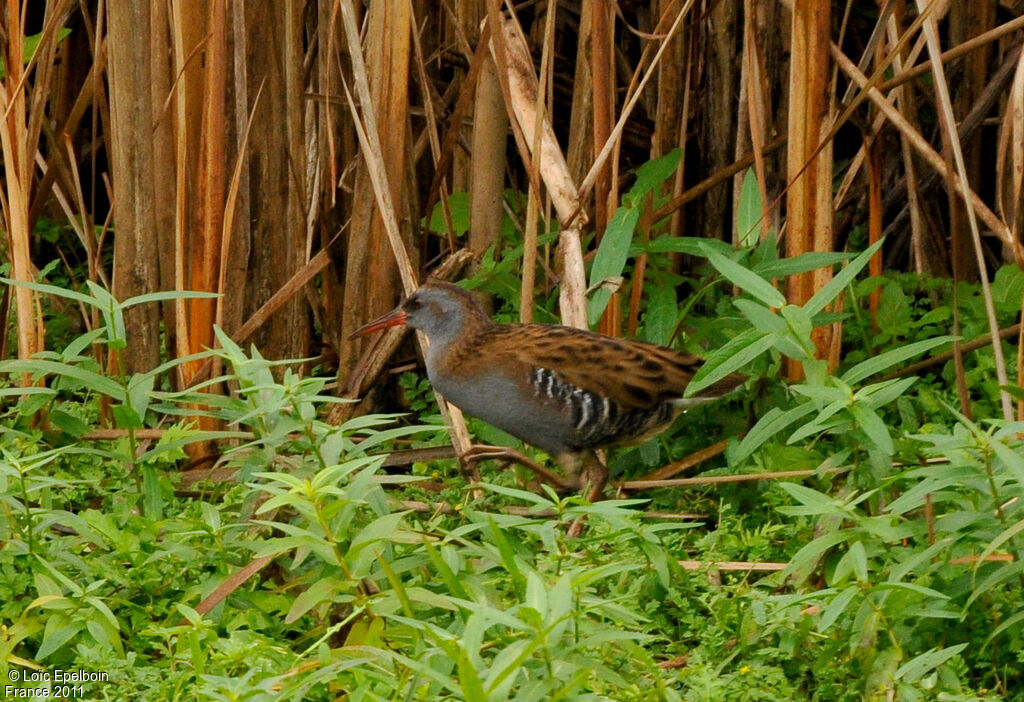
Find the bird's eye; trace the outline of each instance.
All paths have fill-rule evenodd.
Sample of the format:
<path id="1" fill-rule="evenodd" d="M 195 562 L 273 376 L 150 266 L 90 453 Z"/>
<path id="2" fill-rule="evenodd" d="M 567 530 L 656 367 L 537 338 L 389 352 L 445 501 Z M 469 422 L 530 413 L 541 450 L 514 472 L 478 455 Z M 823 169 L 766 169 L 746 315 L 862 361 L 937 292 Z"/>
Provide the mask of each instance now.
<path id="1" fill-rule="evenodd" d="M 419 309 L 422 305 L 422 301 L 418 297 L 414 296 L 408 299 L 405 304 L 404 307 L 409 310 L 414 310 Z"/>

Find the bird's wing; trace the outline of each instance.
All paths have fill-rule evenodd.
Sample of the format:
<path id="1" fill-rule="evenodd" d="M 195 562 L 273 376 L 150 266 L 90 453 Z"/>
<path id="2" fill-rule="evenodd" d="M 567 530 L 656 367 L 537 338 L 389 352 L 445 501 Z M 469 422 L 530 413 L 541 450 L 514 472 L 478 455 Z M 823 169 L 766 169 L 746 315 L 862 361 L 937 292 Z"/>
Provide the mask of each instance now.
<path id="1" fill-rule="evenodd" d="M 562 381 L 612 400 L 624 408 L 649 409 L 665 402 L 681 398 L 686 387 L 702 363 L 698 358 L 645 342 L 613 338 L 569 327 L 553 325 L 501 325 L 499 333 L 491 335 L 489 344 L 494 346 L 485 354 L 498 362 L 524 369 L 542 368 L 553 372 Z M 745 378 L 734 374 L 701 393 L 701 397 L 712 398 L 722 395 L 741 384 Z"/>

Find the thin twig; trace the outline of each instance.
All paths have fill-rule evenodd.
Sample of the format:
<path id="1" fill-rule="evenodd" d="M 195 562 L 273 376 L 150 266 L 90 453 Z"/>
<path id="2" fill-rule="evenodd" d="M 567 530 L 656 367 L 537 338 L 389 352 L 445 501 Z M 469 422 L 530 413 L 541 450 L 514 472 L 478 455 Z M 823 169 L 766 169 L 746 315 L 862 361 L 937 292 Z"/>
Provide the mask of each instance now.
<path id="1" fill-rule="evenodd" d="M 823 471 L 813 469 L 742 474 L 659 480 L 645 480 L 623 481 L 612 484 L 615 488 L 623 490 L 641 490 L 665 487 L 702 486 L 765 480 L 780 480 L 805 477 L 821 474 L 832 474 L 842 472 L 843 468 L 834 468 Z"/>

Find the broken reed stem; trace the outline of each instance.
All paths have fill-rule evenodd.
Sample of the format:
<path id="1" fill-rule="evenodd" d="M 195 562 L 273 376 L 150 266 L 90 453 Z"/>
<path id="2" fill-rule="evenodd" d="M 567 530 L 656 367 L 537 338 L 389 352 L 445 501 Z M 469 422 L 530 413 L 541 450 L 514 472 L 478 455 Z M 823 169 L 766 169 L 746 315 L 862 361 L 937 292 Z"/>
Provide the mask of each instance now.
<path id="1" fill-rule="evenodd" d="M 428 502 L 413 500 L 393 500 L 388 502 L 395 508 L 420 513 L 432 513 L 451 514 L 460 512 L 466 509 L 464 505 L 445 502 Z M 533 507 L 514 505 L 508 505 L 497 508 L 498 512 L 515 516 L 553 518 L 560 515 L 555 509 L 537 509 Z M 636 511 L 642 519 L 657 519 L 681 521 L 699 521 L 709 519 L 711 515 L 695 513 L 681 513 Z"/>
<path id="2" fill-rule="evenodd" d="M 766 480 L 781 480 L 793 478 L 807 477 L 819 474 L 826 475 L 842 472 L 844 468 L 834 468 L 823 471 L 813 469 L 713 476 L 692 478 L 682 478 L 659 480 L 644 480 L 622 481 L 612 484 L 616 488 L 622 490 L 636 490 L 651 489 L 664 487 L 699 486 Z"/>
<path id="3" fill-rule="evenodd" d="M 697 451 L 678 461 L 662 467 L 638 479 L 640 481 L 648 481 L 669 479 L 688 469 L 725 451 L 727 444 L 727 440 L 723 440 L 706 448 Z"/>

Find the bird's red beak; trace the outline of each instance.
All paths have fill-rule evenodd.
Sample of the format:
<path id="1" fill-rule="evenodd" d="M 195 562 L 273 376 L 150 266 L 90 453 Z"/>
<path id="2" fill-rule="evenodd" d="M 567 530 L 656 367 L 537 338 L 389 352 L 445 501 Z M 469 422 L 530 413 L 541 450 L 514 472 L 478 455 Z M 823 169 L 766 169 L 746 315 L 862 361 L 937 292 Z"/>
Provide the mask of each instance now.
<path id="1" fill-rule="evenodd" d="M 395 326 L 401 326 L 406 324 L 406 312 L 400 306 L 390 312 L 376 319 L 371 321 L 354 331 L 349 337 L 350 339 L 363 336 L 379 330 Z"/>

